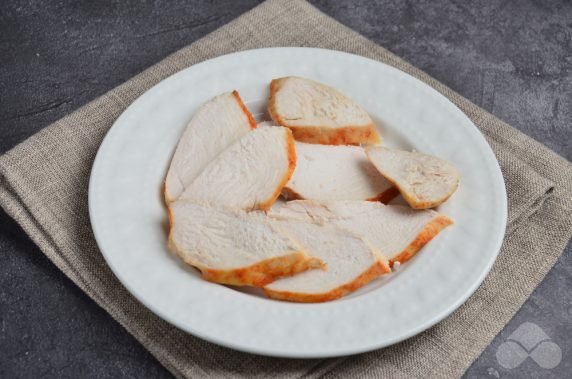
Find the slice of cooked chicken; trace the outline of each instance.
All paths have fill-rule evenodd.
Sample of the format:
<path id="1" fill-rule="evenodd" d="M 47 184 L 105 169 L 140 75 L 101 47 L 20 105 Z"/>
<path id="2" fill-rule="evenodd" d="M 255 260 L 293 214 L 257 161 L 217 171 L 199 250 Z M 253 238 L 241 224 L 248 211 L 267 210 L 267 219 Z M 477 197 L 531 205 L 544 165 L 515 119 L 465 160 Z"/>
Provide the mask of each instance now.
<path id="1" fill-rule="evenodd" d="M 258 209 L 263 210 L 269 209 L 280 194 L 281 190 L 290 178 L 295 167 L 296 155 L 293 136 L 289 129 L 281 127 L 262 127 L 251 131 L 216 157 L 188 187 L 179 198 L 206 203 L 213 206 L 220 206 L 248 210 Z"/>
<path id="2" fill-rule="evenodd" d="M 375 125 L 365 110 L 352 100 L 333 88 L 315 81 L 298 77 L 285 77 L 272 80 L 270 87 L 270 93 L 268 109 L 273 120 L 280 125 L 291 128 L 296 140 L 309 143 L 338 145 L 349 144 L 373 144 L 381 142 Z"/>
<path id="3" fill-rule="evenodd" d="M 291 201 L 271 214 L 283 217 L 290 217 L 322 223 L 333 223 L 361 236 L 389 260 L 392 266 L 396 261 L 402 263 L 410 259 L 415 254 L 442 230 L 453 222 L 449 217 L 432 210 L 414 210 L 407 206 L 393 205 L 386 205 L 375 202 L 343 201 L 333 201 L 320 204 L 312 201 Z"/>
<path id="4" fill-rule="evenodd" d="M 210 207 L 179 200 L 169 204 L 169 218 L 171 227 L 169 235 L 169 247 L 186 263 L 199 269 L 204 279 L 215 282 L 234 285 L 263 286 L 281 277 L 295 274 L 309 269 L 325 267 L 321 260 L 307 255 L 296 242 L 276 231 L 269 223 L 261 212 L 247 212 Z"/>
<path id="5" fill-rule="evenodd" d="M 398 188 L 403 197 L 413 209 L 424 209 L 436 207 L 448 199 L 458 188 L 459 180 L 459 173 L 452 164 L 444 160 L 430 155 L 413 152 L 390 149 L 383 147 L 366 147 L 366 153 L 369 159 L 381 174 Z"/>
<path id="6" fill-rule="evenodd" d="M 324 261 L 327 266 L 327 270 L 311 270 L 286 278 L 275 281 L 264 287 L 265 293 L 271 298 L 290 301 L 303 302 L 322 302 L 336 299 L 365 285 L 375 278 L 390 271 L 387 260 L 367 245 L 362 238 L 333 224 L 322 224 L 304 221 L 293 218 L 283 218 L 277 217 L 272 223 L 278 231 L 296 241 L 311 255 Z"/>
<path id="7" fill-rule="evenodd" d="M 336 146 L 311 144 L 296 142 L 297 161 L 295 170 L 290 180 L 283 189 L 282 194 L 288 199 L 304 199 L 324 201 L 333 200 L 374 200 L 386 203 L 399 194 L 398 190 L 380 174 L 367 158 L 363 148 L 356 146 Z"/>
<path id="8" fill-rule="evenodd" d="M 174 201 L 216 156 L 251 130 L 256 128 L 256 122 L 243 103 L 237 91 L 216 96 L 198 109 L 187 126 L 179 142 L 171 162 L 165 181 L 165 199 L 167 203 Z"/>

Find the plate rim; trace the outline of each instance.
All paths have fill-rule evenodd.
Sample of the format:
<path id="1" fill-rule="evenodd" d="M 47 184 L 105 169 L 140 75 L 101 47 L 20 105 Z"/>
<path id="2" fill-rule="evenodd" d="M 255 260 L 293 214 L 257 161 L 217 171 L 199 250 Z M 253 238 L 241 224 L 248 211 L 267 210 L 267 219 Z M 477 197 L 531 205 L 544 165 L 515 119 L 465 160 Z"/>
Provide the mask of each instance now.
<path id="1" fill-rule="evenodd" d="M 357 354 L 389 346 L 410 338 L 430 328 L 449 316 L 472 296 L 488 275 L 500 252 L 506 233 L 506 226 L 508 214 L 508 204 L 505 181 L 497 159 L 491 147 L 482 133 L 467 115 L 447 97 L 425 82 L 389 64 L 359 55 L 335 50 L 307 47 L 272 47 L 266 48 L 250 49 L 222 55 L 192 65 L 174 73 L 149 88 L 126 107 L 106 133 L 99 147 L 91 168 L 88 190 L 88 207 L 91 226 L 99 249 L 105 260 L 115 276 L 134 298 L 154 314 L 183 331 L 207 341 L 237 350 L 260 355 L 274 357 L 297 358 L 330 358 Z M 98 172 L 104 152 L 102 148 L 113 136 L 114 128 L 132 107 L 140 102 L 150 92 L 175 80 L 177 76 L 185 72 L 209 65 L 215 61 L 219 61 L 238 56 L 276 51 L 284 51 L 293 50 L 312 51 L 349 56 L 353 59 L 367 60 L 374 64 L 384 66 L 388 69 L 396 71 L 421 85 L 448 103 L 467 119 L 471 126 L 470 131 L 476 138 L 481 140 L 482 146 L 488 155 L 492 157 L 493 166 L 487 165 L 487 168 L 494 171 L 493 175 L 501 191 L 499 199 L 501 203 L 499 216 L 501 220 L 502 230 L 494 242 L 494 251 L 478 278 L 461 296 L 439 314 L 398 337 L 379 343 L 373 343 L 365 345 L 361 348 L 341 349 L 333 353 L 323 352 L 297 354 L 263 350 L 243 346 L 232 341 L 214 337 L 197 329 L 182 324 L 167 313 L 149 303 L 138 295 L 137 291 L 123 278 L 121 273 L 109 258 L 100 242 L 101 236 L 94 220 L 95 201 L 94 196 Z"/>

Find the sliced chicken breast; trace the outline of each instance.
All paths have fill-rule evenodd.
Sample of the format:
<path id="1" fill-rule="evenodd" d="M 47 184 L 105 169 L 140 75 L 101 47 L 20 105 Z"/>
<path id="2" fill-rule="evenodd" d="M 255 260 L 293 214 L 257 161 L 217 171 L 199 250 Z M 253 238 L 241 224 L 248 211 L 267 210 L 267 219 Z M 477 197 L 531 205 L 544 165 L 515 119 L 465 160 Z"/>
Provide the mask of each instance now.
<path id="1" fill-rule="evenodd" d="M 295 168 L 296 156 L 294 141 L 290 130 L 282 127 L 260 127 L 250 132 L 217 156 L 187 188 L 179 198 L 183 199 L 206 203 L 213 206 L 220 206 L 248 210 L 266 210 L 270 208 L 280 194 L 281 190 L 290 178 Z"/>
<path id="2" fill-rule="evenodd" d="M 450 163 L 442 159 L 429 155 L 420 153 L 390 149 L 383 147 L 366 147 L 366 152 L 369 159 L 381 174 L 398 188 L 403 197 L 412 208 L 417 209 L 433 208 L 443 203 L 455 192 L 458 187 L 460 177 L 456 168 Z"/>
<path id="3" fill-rule="evenodd" d="M 390 271 L 387 260 L 365 243 L 363 239 L 353 233 L 332 224 L 322 224 L 304 221 L 293 218 L 283 218 L 277 217 L 272 223 L 282 234 L 295 240 L 311 255 L 324 261 L 328 270 L 311 270 L 286 278 L 275 281 L 264 287 L 265 293 L 271 298 L 282 300 L 301 302 L 322 302 L 336 299 L 365 285 L 375 278 Z"/>
<path id="4" fill-rule="evenodd" d="M 298 77 L 285 77 L 272 80 L 270 87 L 270 93 L 268 109 L 273 120 L 280 125 L 291 128 L 296 140 L 309 143 L 338 145 L 351 144 L 373 144 L 381 142 L 375 125 L 365 110 L 352 100 L 333 88 L 315 81 Z"/>
<path id="5" fill-rule="evenodd" d="M 259 212 L 246 213 L 242 211 L 214 208 L 180 200 L 169 204 L 169 218 L 171 226 L 169 237 L 169 246 L 184 262 L 199 269 L 204 279 L 215 282 L 234 285 L 263 286 L 281 277 L 295 274 L 309 269 L 325 267 L 323 261 L 306 254 L 296 242 L 276 231 L 267 221 L 265 216 Z"/>
<path id="6" fill-rule="evenodd" d="M 272 213 L 284 217 L 296 218 L 319 223 L 332 223 L 359 235 L 390 261 L 391 266 L 396 262 L 402 263 L 413 257 L 417 252 L 446 227 L 454 222 L 449 217 L 432 210 L 414 210 L 407 206 L 395 205 L 385 205 L 377 202 L 337 201 L 322 203 L 310 201 L 292 201 L 281 207 L 277 211 Z"/>
<path id="7" fill-rule="evenodd" d="M 358 146 L 336 146 L 311 144 L 296 142 L 297 161 L 294 173 L 282 192 L 283 196 L 288 199 L 303 199 L 324 201 L 337 200 L 374 200 L 386 203 L 399 194 L 398 190 L 378 172 L 368 159 L 363 149 Z"/>
<path id="8" fill-rule="evenodd" d="M 256 128 L 256 122 L 243 103 L 237 91 L 230 93 L 224 93 L 215 97 L 199 108 L 192 118 L 182 135 L 172 159 L 165 181 L 165 199 L 167 203 L 174 201 L 216 156 L 251 130 Z"/>

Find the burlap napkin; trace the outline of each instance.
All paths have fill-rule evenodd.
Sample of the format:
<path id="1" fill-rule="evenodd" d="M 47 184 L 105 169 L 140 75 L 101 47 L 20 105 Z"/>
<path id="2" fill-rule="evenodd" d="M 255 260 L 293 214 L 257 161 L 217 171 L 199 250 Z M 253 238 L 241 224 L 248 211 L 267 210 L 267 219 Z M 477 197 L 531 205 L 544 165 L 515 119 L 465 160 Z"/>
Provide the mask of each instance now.
<path id="1" fill-rule="evenodd" d="M 129 331 L 177 377 L 228 376 L 263 377 L 274 375 L 290 377 L 323 375 L 345 377 L 349 375 L 389 377 L 459 377 L 518 309 L 554 263 L 572 234 L 572 168 L 569 162 L 494 117 L 414 67 L 303 2 L 270 0 L 202 39 L 179 51 L 117 88 L 43 130 L 0 158 L 0 204 L 24 229 L 40 248 L 64 273 Z M 262 357 L 234 351 L 211 344 L 184 333 L 156 317 L 134 299 L 120 284 L 106 265 L 95 243 L 88 218 L 87 189 L 92 162 L 103 137 L 120 113 L 147 89 L 173 73 L 203 60 L 240 50 L 272 46 L 310 46 L 347 51 L 390 64 L 426 82 L 451 100 L 468 115 L 484 134 L 495 152 L 504 174 L 509 197 L 509 227 L 501 253 L 489 276 L 474 295 L 449 318 L 418 336 L 392 347 L 352 357 L 323 360 L 293 360 Z"/>

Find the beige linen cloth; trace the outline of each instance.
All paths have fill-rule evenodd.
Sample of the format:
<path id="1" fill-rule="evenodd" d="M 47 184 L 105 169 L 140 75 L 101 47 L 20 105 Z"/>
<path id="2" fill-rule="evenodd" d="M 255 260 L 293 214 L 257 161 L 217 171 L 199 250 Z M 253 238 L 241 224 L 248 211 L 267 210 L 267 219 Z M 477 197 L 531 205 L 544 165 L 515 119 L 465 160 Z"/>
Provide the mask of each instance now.
<path id="1" fill-rule="evenodd" d="M 23 228 L 41 249 L 65 274 L 130 332 L 176 377 L 243 377 L 356 376 L 361 377 L 412 378 L 460 377 L 510 319 L 553 265 L 572 235 L 572 164 L 496 118 L 396 56 L 325 15 L 305 2 L 270 0 L 202 39 L 177 52 L 118 87 L 36 134 L 0 158 L 0 204 Z M 490 274 L 472 297 L 448 318 L 424 333 L 391 347 L 355 356 L 322 360 L 277 359 L 241 353 L 206 342 L 178 330 L 155 316 L 129 294 L 110 271 L 98 249 L 90 227 L 87 204 L 89 175 L 93 160 L 102 139 L 115 120 L 130 103 L 148 89 L 171 74 L 204 60 L 236 51 L 270 46 L 308 46 L 339 50 L 361 55 L 392 65 L 424 81 L 447 97 L 467 114 L 483 133 L 492 147 L 503 171 L 509 198 L 509 217 L 507 233 L 502 250 Z"/>

